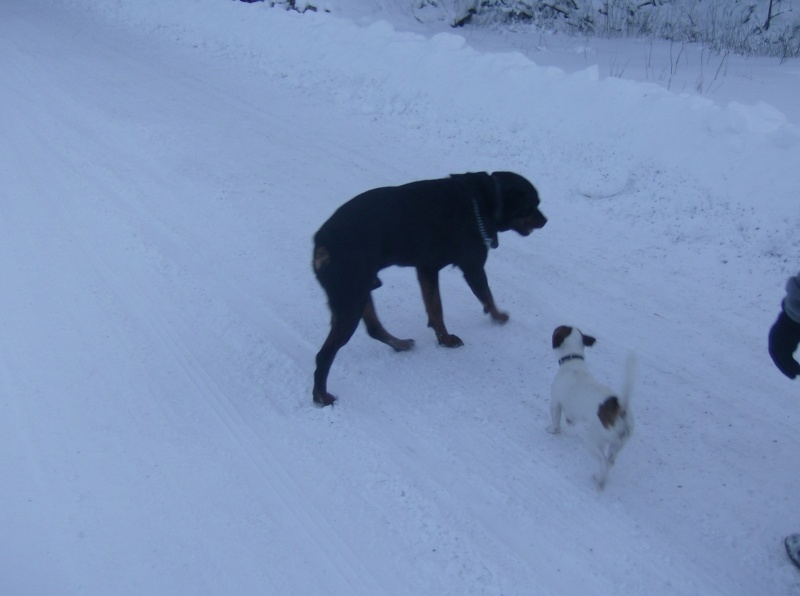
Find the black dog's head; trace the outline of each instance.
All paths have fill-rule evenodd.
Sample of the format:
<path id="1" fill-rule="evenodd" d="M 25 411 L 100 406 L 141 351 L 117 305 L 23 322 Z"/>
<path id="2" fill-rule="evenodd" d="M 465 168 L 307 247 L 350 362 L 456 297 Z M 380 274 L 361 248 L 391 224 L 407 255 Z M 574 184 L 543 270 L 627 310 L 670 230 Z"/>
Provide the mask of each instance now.
<path id="1" fill-rule="evenodd" d="M 534 186 L 525 178 L 512 172 L 493 172 L 491 176 L 497 188 L 498 209 L 495 214 L 495 220 L 499 231 L 513 230 L 524 236 L 528 236 L 533 230 L 542 228 L 548 220 L 538 209 L 540 201 L 538 193 Z"/>

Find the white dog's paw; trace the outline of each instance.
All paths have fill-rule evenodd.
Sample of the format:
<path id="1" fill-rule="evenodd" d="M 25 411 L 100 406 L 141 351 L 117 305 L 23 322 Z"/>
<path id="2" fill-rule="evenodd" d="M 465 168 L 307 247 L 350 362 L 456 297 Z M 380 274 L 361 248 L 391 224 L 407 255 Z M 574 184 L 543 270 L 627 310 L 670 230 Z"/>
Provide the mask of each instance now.
<path id="1" fill-rule="evenodd" d="M 552 426 L 554 425 L 549 425 L 546 429 L 547 432 L 551 434 L 559 434 L 561 431 L 560 427 Z"/>

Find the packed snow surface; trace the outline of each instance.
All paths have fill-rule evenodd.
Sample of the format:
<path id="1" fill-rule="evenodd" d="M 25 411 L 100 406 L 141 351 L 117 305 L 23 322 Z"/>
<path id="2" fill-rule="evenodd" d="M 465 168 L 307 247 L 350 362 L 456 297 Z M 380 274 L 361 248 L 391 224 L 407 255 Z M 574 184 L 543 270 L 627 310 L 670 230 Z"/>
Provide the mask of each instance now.
<path id="1" fill-rule="evenodd" d="M 800 385 L 781 377 L 766 354 L 766 335 L 780 308 L 785 279 L 800 268 L 800 123 L 796 112 L 800 65 L 760 59 L 731 61 L 730 84 L 700 89 L 610 74 L 585 39 L 578 69 L 574 51 L 503 51 L 510 38 L 417 24 L 378 4 L 331 4 L 313 14 L 223 0 L 31 0 L 0 3 L 0 405 L 0 550 L 0 593 L 12 595 L 272 594 L 283 595 L 797 594 L 800 574 L 783 552 L 783 536 L 800 530 Z M 549 224 L 528 238 L 505 233 L 486 264 L 491 288 L 511 322 L 493 326 L 455 269 L 441 272 L 447 327 L 466 341 L 457 351 L 438 347 L 427 321 L 413 270 L 387 269 L 374 301 L 389 332 L 418 340 L 414 351 L 398 354 L 359 331 L 336 359 L 328 383 L 338 405 L 317 409 L 310 400 L 314 357 L 329 329 L 329 311 L 311 268 L 311 236 L 340 203 L 369 188 L 480 170 L 515 170 L 537 185 Z M 639 363 L 632 404 L 638 425 L 602 492 L 590 480 L 595 467 L 579 426 L 548 435 L 549 388 L 557 367 L 549 336 L 561 324 L 575 325 L 599 339 L 586 358 L 596 377 L 618 387 L 627 353 L 636 352 Z M 614 50 L 641 57 L 641 45 L 617 42 Z"/>

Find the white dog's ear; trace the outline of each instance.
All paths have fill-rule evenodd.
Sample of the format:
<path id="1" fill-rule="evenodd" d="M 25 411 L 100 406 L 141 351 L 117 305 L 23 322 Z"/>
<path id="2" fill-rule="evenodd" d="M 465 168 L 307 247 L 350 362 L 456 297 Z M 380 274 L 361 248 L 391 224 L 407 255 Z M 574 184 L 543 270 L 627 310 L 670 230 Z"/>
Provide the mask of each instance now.
<path id="1" fill-rule="evenodd" d="M 589 347 L 593 346 L 597 339 L 591 336 L 582 334 L 584 346 Z"/>
<path id="2" fill-rule="evenodd" d="M 564 341 L 572 332 L 572 327 L 566 326 L 559 326 L 554 330 L 552 338 L 552 345 L 553 349 L 557 349 L 561 346 Z"/>

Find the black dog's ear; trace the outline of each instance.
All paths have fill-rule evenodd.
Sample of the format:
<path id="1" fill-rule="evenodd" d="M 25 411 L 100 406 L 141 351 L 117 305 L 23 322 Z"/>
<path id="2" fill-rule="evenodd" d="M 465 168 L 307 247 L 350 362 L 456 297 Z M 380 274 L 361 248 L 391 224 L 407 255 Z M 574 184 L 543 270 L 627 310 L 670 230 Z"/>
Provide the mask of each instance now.
<path id="1" fill-rule="evenodd" d="M 584 335 L 582 334 L 584 346 L 589 347 L 593 346 L 597 339 L 593 337 L 588 335 Z"/>
<path id="2" fill-rule="evenodd" d="M 553 349 L 559 348 L 567 337 L 572 333 L 572 327 L 566 326 L 559 326 L 554 330 L 552 338 L 552 345 Z"/>

